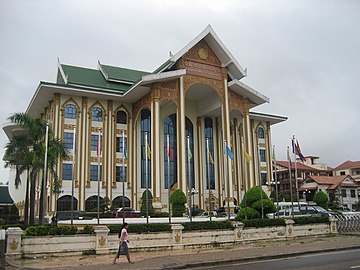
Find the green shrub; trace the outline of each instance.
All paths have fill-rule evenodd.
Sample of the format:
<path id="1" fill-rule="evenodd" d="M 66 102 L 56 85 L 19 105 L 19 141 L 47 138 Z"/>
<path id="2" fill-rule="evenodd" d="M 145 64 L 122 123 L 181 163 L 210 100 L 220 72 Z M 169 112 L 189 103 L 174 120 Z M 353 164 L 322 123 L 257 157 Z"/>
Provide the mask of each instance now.
<path id="1" fill-rule="evenodd" d="M 260 213 L 256 210 L 250 207 L 244 207 L 242 208 L 241 208 L 236 217 L 236 218 L 234 219 L 239 221 L 247 218 L 248 219 L 256 219 L 261 217 Z"/>
<path id="2" fill-rule="evenodd" d="M 244 198 L 241 203 L 241 207 L 245 207 L 245 198 L 246 200 L 246 204 L 248 207 L 250 206 L 257 201 L 260 201 L 261 199 L 260 187 L 256 186 L 256 187 L 251 188 L 245 193 Z M 262 190 L 262 198 L 265 199 L 269 199 L 266 193 Z"/>
<path id="3" fill-rule="evenodd" d="M 259 227 L 278 226 L 285 226 L 285 219 L 281 218 L 273 219 L 262 219 L 258 218 L 260 219 L 242 220 L 242 223 L 244 223 L 245 227 L 254 227 L 259 228 Z"/>
<path id="4" fill-rule="evenodd" d="M 276 212 L 276 208 L 273 202 L 269 199 L 264 199 L 262 200 L 263 206 L 263 210 L 265 216 L 266 214 Z M 259 212 L 260 213 L 262 212 L 261 207 L 261 200 L 255 202 L 250 206 Z"/>
<path id="5" fill-rule="evenodd" d="M 184 231 L 201 230 L 210 230 L 229 229 L 234 229 L 230 221 L 226 220 L 227 221 L 222 221 L 218 222 L 216 221 L 196 222 L 187 222 L 181 225 L 185 226 L 184 227 Z"/>
<path id="6" fill-rule="evenodd" d="M 186 210 L 185 204 L 187 201 L 186 194 L 185 196 L 184 192 L 179 189 L 176 189 L 171 195 L 170 200 L 172 204 L 172 216 L 177 217 L 182 217 Z"/>
<path id="7" fill-rule="evenodd" d="M 57 227 L 59 226 L 44 225 L 42 226 L 33 226 L 29 227 L 24 231 L 24 235 L 27 236 L 35 236 L 54 235 L 73 235 L 77 233 L 77 228 L 75 227 L 63 226 Z"/>
<path id="8" fill-rule="evenodd" d="M 328 196 L 323 191 L 319 191 L 314 195 L 313 200 L 316 204 L 326 209 L 328 209 Z"/>
<path id="9" fill-rule="evenodd" d="M 128 231 L 130 233 L 139 233 L 154 232 L 158 232 L 171 231 L 171 225 L 169 224 L 156 224 L 152 223 L 150 224 L 129 224 Z M 116 233 L 116 234 L 120 233 L 122 227 L 121 223 L 120 225 L 109 225 L 108 227 L 110 231 L 110 233 Z"/>
<path id="10" fill-rule="evenodd" d="M 312 217 L 308 216 L 310 217 L 294 217 L 293 219 L 295 223 L 295 225 L 303 225 L 307 224 L 322 223 L 329 223 L 329 218 L 327 216 L 317 217 Z"/>
<path id="11" fill-rule="evenodd" d="M 168 217 L 169 215 L 169 213 L 167 212 L 155 212 L 150 216 L 153 217 Z"/>
<path id="12" fill-rule="evenodd" d="M 142 216 L 146 216 L 146 207 L 148 207 L 148 212 L 149 216 L 151 216 L 153 215 L 155 211 L 154 209 L 152 200 L 153 198 L 152 194 L 150 190 L 145 190 L 142 195 L 141 200 L 140 213 Z M 147 193 L 148 200 L 146 203 L 146 191 Z"/>
<path id="13" fill-rule="evenodd" d="M 78 234 L 94 234 L 94 227 L 90 225 L 86 225 L 83 229 L 78 231 Z"/>

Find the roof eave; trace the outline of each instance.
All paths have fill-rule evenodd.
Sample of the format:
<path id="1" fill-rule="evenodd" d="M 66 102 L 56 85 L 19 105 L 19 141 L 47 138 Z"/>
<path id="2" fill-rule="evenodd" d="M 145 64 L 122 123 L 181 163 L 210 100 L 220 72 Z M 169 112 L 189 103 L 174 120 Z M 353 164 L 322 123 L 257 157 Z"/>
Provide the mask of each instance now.
<path id="1" fill-rule="evenodd" d="M 251 106 L 249 107 L 254 107 L 265 103 L 269 103 L 270 99 L 249 86 L 243 83 L 238 80 L 233 80 L 228 83 L 228 85 L 229 89 L 244 97 L 249 99 L 255 106 Z"/>

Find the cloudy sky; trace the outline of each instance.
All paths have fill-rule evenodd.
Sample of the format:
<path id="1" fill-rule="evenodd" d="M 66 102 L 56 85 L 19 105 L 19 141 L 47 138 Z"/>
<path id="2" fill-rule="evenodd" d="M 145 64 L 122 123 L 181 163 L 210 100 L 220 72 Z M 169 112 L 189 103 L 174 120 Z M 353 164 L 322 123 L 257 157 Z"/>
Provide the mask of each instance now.
<path id="1" fill-rule="evenodd" d="M 289 117 L 286 122 L 273 126 L 272 137 L 278 159 L 285 159 L 287 146 L 293 134 L 298 138 L 303 154 L 319 156 L 322 162 L 334 167 L 347 160 L 360 160 L 360 1 L 352 0 L 294 1 L 282 0 L 185 0 L 179 1 L 171 0 L 118 1 L 30 0 L 25 1 L 1 0 L 0 5 L 0 91 L 1 95 L 0 124 L 5 125 L 10 114 L 25 111 L 40 81 L 55 82 L 58 56 L 61 63 L 96 68 L 98 59 L 105 64 L 151 71 L 169 58 L 169 51 L 176 53 L 202 31 L 210 23 L 217 34 L 243 68 L 247 68 L 249 76 L 242 81 L 270 98 L 270 103 L 257 107 L 256 111 Z M 1 129 L 0 134 L 0 156 L 3 156 L 7 138 Z M 8 182 L 8 171 L 4 169 L 1 160 L 0 173 L 0 182 Z"/>

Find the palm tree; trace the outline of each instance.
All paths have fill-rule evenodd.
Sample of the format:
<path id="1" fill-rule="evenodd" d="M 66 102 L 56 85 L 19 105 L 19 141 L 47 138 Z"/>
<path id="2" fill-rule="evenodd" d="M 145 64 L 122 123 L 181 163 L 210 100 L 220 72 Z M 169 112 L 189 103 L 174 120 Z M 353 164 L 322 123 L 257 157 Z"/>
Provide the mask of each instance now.
<path id="1" fill-rule="evenodd" d="M 23 141 L 24 145 L 21 147 L 27 150 L 20 150 L 21 149 L 16 147 L 17 151 L 13 151 L 11 157 L 9 154 L 9 164 L 12 164 L 19 168 L 17 171 L 17 176 L 15 181 L 15 185 L 19 184 L 21 174 L 24 170 L 19 169 L 26 165 L 30 170 L 30 225 L 35 224 L 35 203 L 36 181 L 41 171 L 44 171 L 44 161 L 46 149 L 45 142 L 45 134 L 47 122 L 43 120 L 33 118 L 27 114 L 23 113 L 16 113 L 11 116 L 8 119 L 13 123 L 24 129 L 22 135 L 16 136 L 12 139 L 14 145 L 20 140 L 19 136 L 23 136 L 27 139 Z M 61 158 L 67 158 L 67 152 L 60 140 L 54 137 L 52 131 L 49 129 L 48 140 L 47 165 L 50 174 L 54 175 L 56 182 L 58 178 L 56 174 L 56 165 L 60 157 Z M 40 205 L 39 212 L 42 214 L 38 217 L 42 223 L 43 219 L 43 202 L 46 184 L 42 180 L 41 191 L 41 196 L 39 201 Z M 23 151 L 27 151 L 28 155 L 26 155 L 29 159 L 27 160 L 20 159 L 17 161 L 12 157 L 15 157 L 18 151 L 19 156 L 25 155 L 21 152 Z M 16 162 L 18 162 L 19 166 L 16 166 Z"/>
<path id="2" fill-rule="evenodd" d="M 15 186 L 17 189 L 21 181 L 21 175 L 26 169 L 27 173 L 26 186 L 26 191 L 24 211 L 24 222 L 26 226 L 28 225 L 29 209 L 29 172 L 31 164 L 32 157 L 32 153 L 28 150 L 28 137 L 24 134 L 15 137 L 6 145 L 6 149 L 4 157 L 5 163 L 5 169 L 11 166 L 15 166 L 15 172 L 16 170 L 15 179 Z"/>

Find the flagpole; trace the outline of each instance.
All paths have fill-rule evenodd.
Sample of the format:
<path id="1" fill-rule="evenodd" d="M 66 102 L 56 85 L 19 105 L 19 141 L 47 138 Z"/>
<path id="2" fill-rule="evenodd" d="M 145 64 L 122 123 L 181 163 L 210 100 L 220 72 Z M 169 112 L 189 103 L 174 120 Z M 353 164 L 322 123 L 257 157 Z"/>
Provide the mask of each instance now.
<path id="1" fill-rule="evenodd" d="M 169 224 L 171 224 L 171 215 L 170 198 L 170 147 L 169 134 L 167 134 L 167 149 L 168 155 L 167 170 L 168 174 L 167 175 L 168 193 L 168 202 L 169 218 Z"/>
<path id="2" fill-rule="evenodd" d="M 258 159 L 258 172 L 259 182 L 260 192 L 261 210 L 261 215 L 262 219 L 264 218 L 264 214 L 263 199 L 263 194 L 261 174 L 261 161 L 260 150 L 259 141 L 258 132 L 256 132 L 257 137 Z"/>
<path id="3" fill-rule="evenodd" d="M 190 222 L 192 222 L 191 204 L 191 173 L 190 168 L 191 170 L 190 161 L 190 137 L 188 134 L 187 139 L 188 155 L 187 154 L 188 164 L 188 185 L 189 193 L 188 191 L 190 204 L 189 209 L 190 209 L 189 214 Z"/>
<path id="4" fill-rule="evenodd" d="M 296 153 L 295 146 L 296 148 L 295 143 L 295 135 L 293 135 L 292 143 L 294 156 L 295 168 L 295 178 L 296 192 L 296 196 L 298 204 L 299 212 L 300 210 L 299 193 L 298 188 L 298 181 L 297 164 Z"/>
<path id="5" fill-rule="evenodd" d="M 209 209 L 208 214 L 209 212 L 210 221 L 212 221 L 211 212 L 211 196 L 210 179 L 210 170 L 209 172 L 210 163 L 209 154 L 210 156 L 209 145 L 208 138 L 206 138 L 207 152 L 207 178 L 208 190 L 209 194 L 208 195 L 209 205 Z"/>
<path id="6" fill-rule="evenodd" d="M 101 130 L 99 127 L 98 132 L 98 152 L 97 150 L 98 158 L 98 166 L 97 170 L 98 184 L 98 190 L 97 207 L 97 223 L 99 226 L 100 222 L 99 212 L 100 210 L 100 164 L 101 146 Z"/>
<path id="7" fill-rule="evenodd" d="M 145 172 L 146 170 L 145 176 L 146 192 L 145 196 L 146 204 L 145 202 L 146 214 L 146 218 L 147 224 L 149 223 L 148 212 L 148 147 L 147 132 L 145 132 Z"/>
<path id="8" fill-rule="evenodd" d="M 74 126 L 73 139 L 73 156 L 72 173 L 72 184 L 71 195 L 72 193 L 71 200 L 71 226 L 73 226 L 73 220 L 74 202 L 74 179 L 75 161 L 75 143 L 76 133 L 76 129 Z"/>
<path id="9" fill-rule="evenodd" d="M 121 174 L 122 182 L 122 200 L 123 214 L 122 212 L 123 220 L 123 225 L 125 222 L 125 188 L 125 177 L 124 168 L 125 150 L 125 146 L 124 133 L 124 129 L 122 132 L 122 144 L 123 148 L 122 155 L 122 176 Z"/>
<path id="10" fill-rule="evenodd" d="M 292 218 L 294 214 L 293 211 L 294 210 L 293 203 L 293 190 L 292 186 L 291 169 L 291 160 L 289 150 L 289 146 L 287 146 L 287 154 L 288 158 L 289 172 L 290 189 L 291 206 L 292 212 Z"/>
<path id="11" fill-rule="evenodd" d="M 229 195 L 230 197 L 229 188 L 230 190 L 229 186 L 228 165 L 228 156 L 226 152 L 227 151 L 227 147 L 226 140 L 224 142 L 224 150 L 225 168 L 226 177 L 225 181 L 226 189 L 227 198 L 228 218 L 230 221 L 230 212 Z"/>
<path id="12" fill-rule="evenodd" d="M 247 206 L 246 195 L 245 197 L 247 190 L 247 186 L 246 171 L 245 167 L 247 162 L 245 160 L 245 152 L 244 143 L 244 139 L 242 136 L 242 163 L 243 167 L 244 181 L 244 196 L 245 212 L 245 219 L 247 219 Z"/>
<path id="13" fill-rule="evenodd" d="M 278 194 L 278 190 L 277 173 L 277 166 L 275 154 L 275 145 L 273 145 L 273 158 L 275 170 L 275 176 L 274 174 L 275 184 L 276 199 L 277 205 L 277 215 L 279 218 L 279 205 Z"/>

